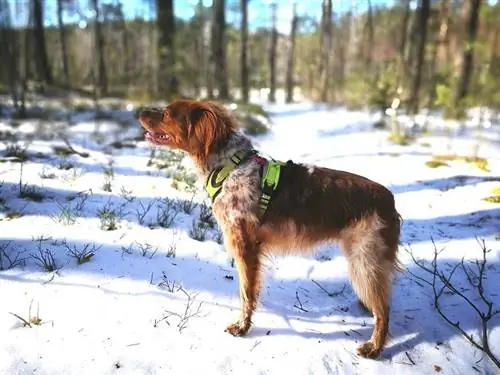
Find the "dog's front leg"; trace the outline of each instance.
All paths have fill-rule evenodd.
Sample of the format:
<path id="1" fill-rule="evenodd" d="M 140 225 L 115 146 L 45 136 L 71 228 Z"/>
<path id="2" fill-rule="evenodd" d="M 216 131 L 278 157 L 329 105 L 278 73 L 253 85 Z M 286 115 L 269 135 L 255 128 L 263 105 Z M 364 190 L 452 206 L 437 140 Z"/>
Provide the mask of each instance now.
<path id="1" fill-rule="evenodd" d="M 257 305 L 260 288 L 261 276 L 261 271 L 260 248 L 255 238 L 255 233 L 246 222 L 242 221 L 229 231 L 229 241 L 226 242 L 230 248 L 230 251 L 234 258 L 238 274 L 241 306 L 241 317 L 236 321 L 230 325 L 224 330 L 234 336 L 243 336 L 248 332 L 252 324 L 251 319 Z"/>

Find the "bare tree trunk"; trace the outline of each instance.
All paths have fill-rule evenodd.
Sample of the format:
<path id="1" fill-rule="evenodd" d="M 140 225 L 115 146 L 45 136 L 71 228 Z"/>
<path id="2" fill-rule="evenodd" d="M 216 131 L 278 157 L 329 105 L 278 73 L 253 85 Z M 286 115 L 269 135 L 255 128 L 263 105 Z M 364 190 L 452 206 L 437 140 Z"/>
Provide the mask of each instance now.
<path id="1" fill-rule="evenodd" d="M 202 83 L 203 79 L 203 72 L 205 71 L 206 67 L 204 48 L 205 38 L 204 29 L 205 31 L 205 24 L 203 14 L 203 4 L 200 0 L 197 5 L 195 15 L 196 19 L 195 23 L 196 33 L 194 40 L 193 47 L 193 52 L 195 59 L 198 63 L 198 69 L 195 70 L 194 85 L 194 93 L 196 97 L 201 96 Z"/>
<path id="2" fill-rule="evenodd" d="M 218 99 L 223 100 L 229 100 L 229 88 L 226 51 L 226 31 L 225 8 L 225 0 L 214 0 L 213 5 L 212 41 L 212 49 L 214 72 L 214 76 L 218 91 Z"/>
<path id="3" fill-rule="evenodd" d="M 455 108 L 462 108 L 461 102 L 468 95 L 470 81 L 473 69 L 474 59 L 474 52 L 477 32 L 479 25 L 479 12 L 481 4 L 481 0 L 465 0 L 464 7 L 464 22 L 467 28 L 467 38 L 463 45 L 463 54 L 460 79 L 454 98 Z"/>
<path id="4" fill-rule="evenodd" d="M 367 18 L 366 27 L 368 34 L 367 51 L 364 57 L 365 61 L 365 70 L 369 72 L 373 58 L 373 48 L 375 43 L 374 40 L 374 21 L 372 5 L 370 0 L 367 0 L 368 10 Z"/>
<path id="5" fill-rule="evenodd" d="M 27 27 L 25 30 L 24 41 L 24 62 L 21 75 L 20 95 L 19 100 L 20 101 L 19 116 L 22 118 L 26 117 L 26 94 L 28 90 L 28 81 L 31 77 L 31 57 L 32 53 L 31 45 L 33 28 L 32 30 L 33 22 L 33 9 L 30 7 L 29 9 Z"/>
<path id="6" fill-rule="evenodd" d="M 453 1 L 449 0 L 442 0 L 440 12 L 441 12 L 441 19 L 439 31 L 439 42 L 437 56 L 437 67 L 440 71 L 447 66 L 452 60 L 450 54 L 449 37 L 450 35 L 451 9 Z"/>
<path id="7" fill-rule="evenodd" d="M 63 67 L 64 81 L 64 85 L 70 87 L 70 78 L 68 57 L 67 48 L 66 30 L 62 20 L 63 6 L 63 0 L 57 0 L 57 12 L 58 24 L 61 46 L 61 51 Z"/>
<path id="8" fill-rule="evenodd" d="M 158 43 L 158 76 L 157 89 L 159 94 L 169 97 L 177 95 L 179 91 L 178 79 L 175 73 L 175 21 L 173 5 L 173 0 L 156 0 L 157 8 L 157 28 L 159 32 Z"/>
<path id="9" fill-rule="evenodd" d="M 330 81 L 330 60 L 332 45 L 332 0 L 323 0 L 322 8 L 322 20 L 320 56 L 320 82 L 322 82 L 320 99 L 325 103 L 328 99 L 328 92 Z"/>
<path id="10" fill-rule="evenodd" d="M 425 56 L 425 51 L 427 40 L 428 21 L 430 14 L 430 0 L 420 0 L 419 21 L 419 33 L 420 37 L 418 43 L 418 47 L 414 72 L 414 77 L 411 94 L 410 105 L 410 113 L 416 114 L 420 107 L 419 103 L 422 72 L 424 66 Z"/>
<path id="11" fill-rule="evenodd" d="M 108 91 L 108 82 L 106 65 L 105 60 L 105 43 L 100 21 L 100 17 L 99 0 L 92 0 L 92 4 L 95 12 L 95 45 L 97 50 L 98 66 L 98 73 L 97 82 L 99 89 L 101 95 L 107 95 Z"/>
<path id="12" fill-rule="evenodd" d="M 241 85 L 241 95 L 243 103 L 248 103 L 249 99 L 249 77 L 248 58 L 247 54 L 248 50 L 248 0 L 241 0 L 240 4 L 242 16 L 241 21 L 241 44 L 240 63 Z"/>
<path id="13" fill-rule="evenodd" d="M 3 68 L 4 81 L 8 82 L 14 107 L 18 107 L 18 90 L 17 86 L 19 82 L 19 72 L 18 68 L 19 62 L 19 52 L 18 48 L 19 44 L 17 36 L 18 34 L 13 30 L 9 11 L 8 13 L 9 5 L 7 0 L 0 0 L 0 12 L 6 15 L 3 21 L 3 25 L 0 29 L 0 45 L 2 45 L 4 50 L 3 55 L 4 63 L 0 64 Z"/>
<path id="14" fill-rule="evenodd" d="M 43 22 L 43 11 L 42 0 L 32 0 L 34 23 L 34 31 L 35 45 L 37 68 L 38 79 L 43 80 L 47 84 L 52 84 L 53 80 L 50 65 L 48 59 L 47 50 L 45 40 L 45 30 Z"/>
<path id="15" fill-rule="evenodd" d="M 277 28 L 277 5 L 274 1 L 271 5 L 271 24 L 272 22 L 271 31 L 271 36 L 269 52 L 269 89 L 270 89 L 268 98 L 269 102 L 274 103 L 276 102 L 276 66 L 277 44 L 278 35 Z"/>
<path id="16" fill-rule="evenodd" d="M 121 29 L 123 52 L 124 57 L 123 62 L 123 79 L 126 86 L 130 85 L 131 62 L 130 49 L 129 32 L 123 11 L 123 6 L 120 2 L 118 6 L 120 18 Z"/>
<path id="17" fill-rule="evenodd" d="M 411 0 L 406 0 L 406 7 L 402 31 L 402 37 L 400 47 L 400 51 L 401 57 L 400 61 L 401 67 L 399 71 L 400 77 L 399 86 L 401 90 L 408 83 L 407 81 L 412 75 L 411 69 L 412 65 L 411 62 L 414 58 L 415 44 L 416 38 L 418 35 L 418 25 L 416 21 L 416 17 L 411 13 Z"/>
<path id="18" fill-rule="evenodd" d="M 445 46 L 444 51 L 449 50 L 446 48 L 449 22 L 449 5 L 450 0 L 441 0 L 439 15 L 439 19 L 437 21 L 437 34 L 434 41 L 431 54 L 432 58 L 429 68 L 430 82 L 428 99 L 427 104 L 428 108 L 432 107 L 436 98 L 436 72 L 438 68 L 439 53 Z"/>
<path id="19" fill-rule="evenodd" d="M 497 25 L 493 25 L 490 50 L 491 50 L 489 63 L 489 67 L 488 71 L 491 76 L 498 76 L 500 73 L 500 58 L 498 48 L 497 48 L 500 37 L 499 33 L 500 33 L 499 29 Z M 499 4 L 500 6 L 500 3 L 496 3 Z"/>
<path id="20" fill-rule="evenodd" d="M 357 20 L 355 16 L 357 9 L 358 4 L 356 0 L 351 1 L 351 6 L 349 20 L 349 37 L 347 46 L 346 59 L 344 67 L 345 70 L 344 75 L 345 77 L 349 76 L 352 72 L 355 65 L 357 55 L 359 39 L 358 33 L 358 29 Z"/>
<path id="21" fill-rule="evenodd" d="M 293 12 L 291 24 L 291 30 L 288 43 L 287 67 L 286 76 L 286 103 L 293 103 L 294 81 L 294 69 L 295 47 L 295 43 L 297 31 L 298 24 L 298 20 L 296 8 L 296 2 L 293 5 Z"/>

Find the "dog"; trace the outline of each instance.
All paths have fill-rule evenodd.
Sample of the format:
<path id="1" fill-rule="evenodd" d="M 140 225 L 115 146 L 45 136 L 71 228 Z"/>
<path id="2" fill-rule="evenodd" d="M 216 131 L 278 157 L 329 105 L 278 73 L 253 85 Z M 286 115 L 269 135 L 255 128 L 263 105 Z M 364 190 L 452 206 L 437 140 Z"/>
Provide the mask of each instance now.
<path id="1" fill-rule="evenodd" d="M 280 255 L 313 251 L 323 244 L 337 243 L 348 260 L 348 272 L 351 283 L 362 304 L 373 312 L 374 328 L 370 339 L 357 348 L 357 353 L 364 358 L 377 358 L 383 349 L 388 335 L 390 297 L 395 273 L 403 270 L 397 256 L 402 218 L 396 210 L 394 196 L 387 188 L 369 179 L 349 172 L 296 163 L 290 160 L 281 164 L 278 186 L 271 192 L 263 217 L 259 213 L 263 190 L 262 179 L 266 160 L 259 156 L 250 139 L 239 129 L 239 125 L 231 112 L 216 102 L 181 99 L 172 102 L 163 109 L 147 108 L 140 111 L 138 120 L 145 132 L 145 139 L 153 144 L 183 151 L 193 160 L 198 178 L 205 182 L 214 171 L 223 168 L 236 153 L 246 154 L 226 175 L 212 203 L 212 211 L 222 231 L 225 247 L 234 259 L 238 274 L 241 309 L 239 318 L 224 330 L 234 336 L 244 336 L 249 331 L 259 298 L 264 257 L 271 254 Z"/>

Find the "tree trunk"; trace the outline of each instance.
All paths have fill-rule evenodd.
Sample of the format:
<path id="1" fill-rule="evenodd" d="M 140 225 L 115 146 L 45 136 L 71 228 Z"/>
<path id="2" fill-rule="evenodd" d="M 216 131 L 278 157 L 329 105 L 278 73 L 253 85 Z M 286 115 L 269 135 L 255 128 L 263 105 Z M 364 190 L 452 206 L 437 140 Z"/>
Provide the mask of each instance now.
<path id="1" fill-rule="evenodd" d="M 100 19 L 99 0 L 92 0 L 93 7 L 95 12 L 95 46 L 97 50 L 98 66 L 98 71 L 97 84 L 99 88 L 100 95 L 107 95 L 108 91 L 108 82 L 106 65 L 105 60 L 105 42 L 103 33 L 101 27 Z"/>
<path id="2" fill-rule="evenodd" d="M 61 46 L 61 54 L 63 66 L 64 83 L 68 88 L 70 85 L 70 78 L 68 56 L 67 47 L 66 30 L 62 20 L 63 6 L 63 0 L 57 0 L 57 12 L 58 24 Z"/>
<path id="3" fill-rule="evenodd" d="M 212 5 L 213 9 L 212 36 L 212 51 L 215 83 L 218 90 L 218 99 L 223 100 L 229 100 L 229 89 L 226 52 L 226 34 L 225 7 L 225 0 L 214 0 Z"/>
<path id="4" fill-rule="evenodd" d="M 416 18 L 412 13 L 411 8 L 411 0 L 406 0 L 406 5 L 402 28 L 402 32 L 400 44 L 400 52 L 399 87 L 401 89 L 407 85 L 407 79 L 413 75 L 410 68 L 412 66 L 411 62 L 413 59 L 415 41 L 417 32 L 418 32 Z"/>
<path id="5" fill-rule="evenodd" d="M 248 50 L 248 0 L 241 0 L 241 11 L 242 15 L 241 22 L 241 42 L 240 63 L 241 85 L 241 98 L 244 103 L 248 103 L 249 99 L 249 77 L 248 58 L 247 54 Z"/>
<path id="6" fill-rule="evenodd" d="M 32 0 L 34 23 L 34 30 L 36 61 L 38 79 L 41 80 L 47 84 L 52 84 L 53 81 L 52 74 L 48 58 L 46 45 L 45 38 L 45 30 L 43 22 L 43 11 L 42 0 Z"/>
<path id="7" fill-rule="evenodd" d="M 271 24 L 272 22 L 271 36 L 269 52 L 269 96 L 268 98 L 269 102 L 274 103 L 276 102 L 276 66 L 277 44 L 278 35 L 277 28 L 277 5 L 274 1 L 271 5 Z"/>
<path id="8" fill-rule="evenodd" d="M 124 56 L 123 63 L 123 82 L 127 87 L 130 83 L 131 67 L 130 44 L 129 37 L 129 32 L 123 11 L 122 3 L 118 4 L 119 10 L 121 30 L 122 37 L 123 55 Z"/>
<path id="9" fill-rule="evenodd" d="M 320 100 L 325 103 L 328 99 L 328 92 L 330 81 L 330 60 L 332 45 L 332 0 L 324 0 L 322 7 L 322 22 L 320 55 L 320 82 L 322 82 Z"/>
<path id="10" fill-rule="evenodd" d="M 4 81 L 8 83 L 11 93 L 11 97 L 16 109 L 18 106 L 18 94 L 19 72 L 18 68 L 19 62 L 19 50 L 18 33 L 13 30 L 10 17 L 10 12 L 8 12 L 9 6 L 7 0 L 0 0 L 0 12 L 7 15 L 3 21 L 3 26 L 0 30 L 0 45 L 2 45 L 4 49 L 3 53 L 4 59 L 4 63 L 0 64 L 3 68 Z"/>
<path id="11" fill-rule="evenodd" d="M 428 21 L 430 13 L 430 0 L 420 0 L 420 6 L 418 24 L 419 33 L 420 37 L 418 41 L 418 46 L 417 50 L 416 63 L 414 71 L 414 77 L 411 94 L 410 105 L 410 113 L 416 114 L 420 107 L 419 103 L 422 72 L 424 66 L 427 37 Z"/>
<path id="12" fill-rule="evenodd" d="M 374 22 L 373 11 L 372 7 L 371 0 L 368 0 L 367 4 L 368 6 L 367 16 L 366 27 L 368 34 L 367 50 L 364 57 L 365 67 L 366 72 L 370 72 L 371 65 L 373 57 L 373 48 L 375 43 L 374 40 Z"/>
<path id="13" fill-rule="evenodd" d="M 293 5 L 293 12 L 291 24 L 291 30 L 288 45 L 287 65 L 286 78 L 286 103 L 293 103 L 294 79 L 294 69 L 295 47 L 295 43 L 297 31 L 298 24 L 298 20 L 296 8 L 296 2 Z"/>
<path id="14" fill-rule="evenodd" d="M 158 42 L 158 75 L 157 90 L 158 94 L 165 96 L 169 98 L 178 94 L 179 90 L 179 86 L 177 77 L 175 73 L 175 65 L 176 61 L 175 48 L 175 21 L 173 5 L 173 0 L 156 0 L 157 10 L 157 28 L 159 33 Z"/>
<path id="15" fill-rule="evenodd" d="M 463 46 L 463 54 L 459 81 L 455 95 L 454 106 L 456 108 L 460 108 L 463 106 L 461 102 L 465 99 L 468 93 L 470 81 L 473 69 L 474 59 L 474 52 L 477 32 L 479 24 L 479 12 L 481 4 L 481 0 L 465 0 L 464 7 L 464 20 L 467 30 L 467 36 Z"/>
<path id="16" fill-rule="evenodd" d="M 447 46 L 447 39 L 449 24 L 449 5 L 450 0 L 441 0 L 441 3 L 439 13 L 439 18 L 437 22 L 437 34 L 434 41 L 431 54 L 432 58 L 429 68 L 430 83 L 429 88 L 429 94 L 427 104 L 428 108 L 432 107 L 436 98 L 436 72 L 439 68 L 440 51 L 443 51 L 446 57 L 445 63 L 449 62 L 447 54 L 448 50 Z"/>
<path id="17" fill-rule="evenodd" d="M 500 38 L 498 26 L 493 24 L 493 27 L 490 48 L 490 55 L 488 73 L 492 76 L 497 78 L 500 73 L 500 58 L 497 46 Z"/>

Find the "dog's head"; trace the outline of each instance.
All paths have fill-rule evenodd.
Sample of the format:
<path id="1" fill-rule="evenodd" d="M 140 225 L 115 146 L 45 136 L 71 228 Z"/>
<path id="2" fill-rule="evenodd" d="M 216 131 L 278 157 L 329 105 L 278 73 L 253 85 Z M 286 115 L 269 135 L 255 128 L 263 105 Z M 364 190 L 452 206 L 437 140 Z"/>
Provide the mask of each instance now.
<path id="1" fill-rule="evenodd" d="M 229 137 L 235 130 L 234 120 L 222 106 L 211 102 L 190 100 L 175 100 L 163 110 L 150 108 L 142 110 L 139 115 L 139 122 L 146 132 L 145 136 L 148 141 L 154 144 L 167 146 L 176 149 L 181 149 L 191 154 L 207 158 L 210 154 L 215 152 L 226 143 Z"/>

